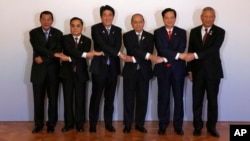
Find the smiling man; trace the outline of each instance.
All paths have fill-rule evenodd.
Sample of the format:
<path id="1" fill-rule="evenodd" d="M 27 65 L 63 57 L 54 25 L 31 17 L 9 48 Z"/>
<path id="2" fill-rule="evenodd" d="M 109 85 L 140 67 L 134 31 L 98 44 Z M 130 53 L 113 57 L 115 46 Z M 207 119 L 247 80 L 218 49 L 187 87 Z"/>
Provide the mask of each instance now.
<path id="1" fill-rule="evenodd" d="M 90 125 L 89 132 L 96 132 L 96 127 L 98 119 L 100 102 L 103 91 L 104 91 L 104 115 L 105 127 L 109 132 L 115 132 L 115 128 L 112 125 L 114 106 L 113 104 L 114 100 L 117 82 L 117 76 L 121 73 L 120 66 L 120 61 L 119 57 L 125 60 L 125 56 L 120 50 L 122 41 L 122 37 L 121 28 L 116 26 L 112 24 L 115 14 L 114 10 L 110 5 L 106 5 L 100 7 L 100 13 L 101 23 L 92 26 L 91 31 L 92 38 L 94 43 L 94 50 L 103 52 L 104 56 L 96 56 L 92 59 L 90 70 L 92 77 L 92 94 L 90 99 L 89 114 Z"/>

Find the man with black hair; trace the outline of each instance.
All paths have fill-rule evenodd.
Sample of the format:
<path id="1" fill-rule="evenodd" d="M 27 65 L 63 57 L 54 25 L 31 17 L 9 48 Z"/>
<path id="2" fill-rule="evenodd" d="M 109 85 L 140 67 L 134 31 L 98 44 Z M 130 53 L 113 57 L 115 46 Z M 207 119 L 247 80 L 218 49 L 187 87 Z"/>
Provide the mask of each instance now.
<path id="1" fill-rule="evenodd" d="M 115 14 L 114 10 L 110 5 L 105 5 L 100 8 L 100 16 L 102 22 L 97 24 L 93 25 L 91 29 L 91 33 L 94 44 L 94 50 L 103 52 L 103 56 L 95 56 L 91 63 L 90 70 L 92 77 L 92 94 L 90 99 L 89 114 L 89 119 L 90 125 L 89 132 L 96 132 L 96 127 L 98 119 L 100 102 L 103 91 L 104 91 L 104 114 L 105 128 L 111 132 L 115 132 L 115 128 L 112 125 L 114 106 L 113 104 L 116 90 L 117 80 L 117 76 L 121 73 L 120 66 L 120 61 L 119 57 L 126 61 L 126 55 L 121 52 L 120 51 L 122 41 L 122 37 L 121 28 L 116 26 L 112 24 Z"/>
<path id="2" fill-rule="evenodd" d="M 58 120 L 58 97 L 59 81 L 58 74 L 60 67 L 60 60 L 56 57 L 59 57 L 62 49 L 61 44 L 62 32 L 56 28 L 52 27 L 53 19 L 53 14 L 49 11 L 43 11 L 40 15 L 40 20 L 41 26 L 34 29 L 30 31 L 30 40 L 33 50 L 33 60 L 31 72 L 31 80 L 33 89 L 34 105 L 34 116 L 35 126 L 31 133 L 36 133 L 41 131 L 44 125 L 44 116 L 45 98 L 47 93 L 48 103 L 48 120 L 46 124 L 48 133 L 53 133 L 55 127 Z"/>

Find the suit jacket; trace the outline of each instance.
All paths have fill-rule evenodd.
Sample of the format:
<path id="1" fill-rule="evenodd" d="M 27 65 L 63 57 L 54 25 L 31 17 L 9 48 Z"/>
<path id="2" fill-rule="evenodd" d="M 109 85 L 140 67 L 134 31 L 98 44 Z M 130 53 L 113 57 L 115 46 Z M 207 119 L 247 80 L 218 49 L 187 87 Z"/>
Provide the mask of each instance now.
<path id="1" fill-rule="evenodd" d="M 152 66 L 151 62 L 150 61 L 145 59 L 146 54 L 149 53 L 153 53 L 154 45 L 154 38 L 152 34 L 143 30 L 141 37 L 140 44 L 138 44 L 138 38 L 135 31 L 133 30 L 131 30 L 123 35 L 123 39 L 125 47 L 129 56 L 134 56 L 136 61 L 136 63 L 130 62 L 125 62 L 125 63 L 122 74 L 124 78 L 134 78 L 135 75 L 137 70 L 137 65 L 139 64 L 141 71 L 142 74 L 145 80 L 148 80 L 152 78 L 153 77 Z"/>
<path id="2" fill-rule="evenodd" d="M 115 76 L 119 75 L 121 71 L 120 68 L 120 60 L 118 56 L 117 56 L 120 50 L 121 46 L 122 35 L 121 32 L 121 28 L 118 27 L 114 25 L 111 26 L 110 32 L 109 36 L 105 27 L 102 23 L 98 23 L 98 24 L 92 26 L 91 29 L 91 33 L 94 44 L 94 50 L 97 51 L 103 51 L 105 56 L 95 56 L 92 60 L 90 70 L 93 73 L 99 75 L 103 74 L 104 71 L 107 71 L 106 56 L 109 56 L 110 62 L 110 66 L 111 70 L 110 75 L 111 73 L 114 77 Z"/>
<path id="3" fill-rule="evenodd" d="M 31 82 L 34 83 L 41 83 L 45 81 L 46 75 L 49 75 L 51 81 L 56 83 L 57 81 L 56 77 L 51 77 L 57 75 L 60 68 L 60 61 L 59 59 L 54 57 L 54 53 L 59 52 L 62 50 L 61 45 L 62 32 L 55 28 L 51 27 L 47 43 L 46 40 L 45 35 L 41 27 L 39 27 L 34 29 L 29 32 L 30 36 L 30 40 L 33 50 L 33 60 L 31 72 Z M 39 64 L 37 64 L 34 60 L 35 56 L 36 58 L 37 56 L 41 56 L 43 60 L 43 63 Z"/>
<path id="4" fill-rule="evenodd" d="M 62 65 L 60 73 L 60 77 L 61 77 L 64 79 L 73 79 L 73 70 L 75 66 L 76 68 L 76 72 L 77 78 L 81 81 L 85 81 L 89 80 L 88 69 L 86 58 L 82 58 L 83 51 L 84 52 L 88 52 L 90 51 L 91 43 L 91 39 L 83 35 L 81 35 L 81 37 L 78 43 L 77 47 L 75 47 L 75 42 L 74 38 L 72 34 L 68 34 L 63 36 L 63 50 L 64 54 L 71 57 L 72 62 L 62 62 Z"/>
<path id="5" fill-rule="evenodd" d="M 204 76 L 209 79 L 218 79 L 223 78 L 223 73 L 220 56 L 220 48 L 224 40 L 225 33 L 224 29 L 221 28 L 215 25 L 213 25 L 210 30 L 206 39 L 206 41 L 204 45 L 203 46 L 201 32 L 202 26 L 198 26 L 198 27 L 192 29 L 190 33 L 189 46 L 188 52 L 192 53 L 195 52 L 197 53 L 199 59 L 194 60 L 189 63 L 188 64 L 189 71 L 191 71 L 194 79 L 202 79 L 205 77 Z"/>
<path id="6" fill-rule="evenodd" d="M 165 57 L 171 65 L 171 67 L 170 68 L 166 67 L 166 64 L 164 63 L 160 63 L 155 65 L 154 70 L 154 75 L 157 77 L 162 78 L 160 77 L 166 78 L 167 73 L 164 73 L 169 69 L 173 69 L 175 79 L 176 78 L 177 79 L 185 77 L 187 74 L 186 65 L 185 61 L 178 59 L 177 61 L 175 58 L 178 52 L 181 53 L 183 53 L 185 51 L 186 47 L 186 41 L 187 43 L 186 35 L 186 31 L 178 27 L 174 26 L 173 28 L 171 40 L 168 39 L 168 34 L 166 29 L 165 26 L 164 26 L 157 29 L 154 32 L 156 49 L 157 51 L 157 55 L 160 56 Z"/>

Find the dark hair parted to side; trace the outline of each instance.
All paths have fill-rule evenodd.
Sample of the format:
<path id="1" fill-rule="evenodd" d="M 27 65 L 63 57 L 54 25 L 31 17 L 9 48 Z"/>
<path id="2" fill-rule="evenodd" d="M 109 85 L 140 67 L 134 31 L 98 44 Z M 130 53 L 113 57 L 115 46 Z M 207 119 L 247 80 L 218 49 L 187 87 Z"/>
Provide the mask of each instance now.
<path id="1" fill-rule="evenodd" d="M 176 19 L 177 14 L 176 16 L 176 11 L 174 9 L 170 8 L 167 8 L 163 10 L 162 13 L 162 17 L 164 18 L 165 13 L 169 12 L 173 12 Z"/>
<path id="2" fill-rule="evenodd" d="M 114 9 L 110 6 L 108 5 L 107 5 L 103 6 L 101 6 L 100 9 L 100 16 L 102 16 L 103 12 L 106 10 L 108 10 L 112 12 L 114 17 L 115 13 Z"/>
<path id="3" fill-rule="evenodd" d="M 81 18 L 77 17 L 72 17 L 74 18 L 71 18 L 70 23 L 71 25 L 72 21 L 76 20 L 79 20 L 82 26 L 83 24 L 83 20 Z"/>
<path id="4" fill-rule="evenodd" d="M 40 19 L 41 19 L 43 15 L 51 15 L 52 21 L 53 19 L 54 21 L 52 12 L 48 11 L 44 11 L 40 13 Z"/>

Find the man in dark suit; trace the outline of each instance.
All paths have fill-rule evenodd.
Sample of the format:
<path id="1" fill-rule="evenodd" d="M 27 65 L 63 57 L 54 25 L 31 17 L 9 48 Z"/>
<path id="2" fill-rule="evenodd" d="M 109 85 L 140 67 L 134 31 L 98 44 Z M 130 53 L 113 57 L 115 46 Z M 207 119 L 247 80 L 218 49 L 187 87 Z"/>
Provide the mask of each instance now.
<path id="1" fill-rule="evenodd" d="M 88 79 L 89 81 L 88 68 L 86 58 L 91 58 L 98 53 L 93 52 L 89 52 L 91 45 L 91 39 L 83 35 L 82 36 L 83 24 L 83 20 L 77 17 L 73 17 L 70 21 L 70 28 L 71 34 L 65 35 L 63 37 L 63 52 L 66 57 L 61 57 L 62 61 L 62 65 L 60 73 L 60 77 L 62 77 L 63 86 L 64 104 L 64 119 L 65 125 L 62 129 L 62 132 L 68 131 L 75 126 L 78 132 L 83 132 L 83 127 L 85 119 L 86 91 L 86 83 Z M 101 53 L 98 54 L 101 55 Z"/>
<path id="2" fill-rule="evenodd" d="M 190 33 L 189 46 L 188 50 L 189 54 L 186 58 L 186 61 L 191 63 L 188 63 L 189 73 L 189 77 L 191 81 L 192 79 L 193 85 L 193 120 L 194 130 L 193 135 L 197 136 L 201 135 L 201 129 L 203 128 L 202 113 L 203 102 L 205 91 L 207 95 L 208 108 L 207 111 L 207 122 L 206 124 L 207 130 L 212 136 L 219 137 L 219 134 L 216 129 L 216 125 L 218 117 L 218 104 L 217 100 L 219 89 L 220 79 L 223 78 L 223 73 L 220 56 L 220 48 L 224 40 L 225 33 L 224 29 L 214 25 L 215 17 L 215 11 L 212 7 L 207 7 L 203 9 L 201 16 L 202 25 L 199 26 L 192 29 Z"/>
<path id="3" fill-rule="evenodd" d="M 47 128 L 47 132 L 50 133 L 54 132 L 54 128 L 58 120 L 58 95 L 59 81 L 58 74 L 60 67 L 60 60 L 55 57 L 60 57 L 61 47 L 61 42 L 62 32 L 55 28 L 51 27 L 53 20 L 53 14 L 49 11 L 43 11 L 40 15 L 40 20 L 41 26 L 30 31 L 30 40 L 33 50 L 33 60 L 31 72 L 31 80 L 33 88 L 34 106 L 34 116 L 35 126 L 31 133 L 36 133 L 42 130 L 44 123 L 44 111 L 45 97 L 47 92 L 48 102 L 48 115 Z"/>
<path id="4" fill-rule="evenodd" d="M 169 125 L 170 111 L 170 100 L 171 88 L 173 93 L 174 103 L 174 109 L 173 124 L 175 132 L 179 135 L 183 135 L 184 133 L 182 128 L 183 122 L 184 111 L 183 110 L 183 97 L 184 81 L 186 74 L 186 64 L 184 60 L 186 53 L 184 53 L 186 46 L 186 31 L 174 25 L 176 20 L 176 11 L 170 8 L 166 8 L 162 13 L 163 21 L 165 26 L 161 27 L 154 32 L 155 38 L 155 43 L 157 51 L 158 56 L 161 56 L 165 58 L 163 63 L 156 64 L 154 68 L 154 74 L 157 78 L 158 84 L 158 109 L 159 127 L 158 134 L 162 135 L 165 134 L 166 129 Z"/>
<path id="5" fill-rule="evenodd" d="M 152 54 L 154 47 L 154 38 L 152 34 L 143 30 L 144 24 L 144 17 L 140 14 L 134 14 L 131 19 L 131 24 L 134 29 L 124 34 L 123 38 L 125 47 L 127 51 L 127 55 L 132 56 L 132 62 L 125 62 L 122 74 L 123 76 L 123 92 L 124 102 L 123 100 L 124 106 L 124 124 L 125 126 L 123 132 L 125 133 L 129 133 L 131 129 L 131 125 L 133 121 L 134 113 L 135 112 L 135 129 L 141 132 L 146 133 L 147 131 L 144 127 L 145 118 L 147 110 L 148 97 L 149 81 L 153 76 L 151 60 L 154 62 L 156 57 Z M 158 59 L 162 59 L 163 58 L 158 57 Z M 134 112 L 134 107 L 136 108 Z M 135 105 L 136 102 L 136 106 Z"/>
<path id="6" fill-rule="evenodd" d="M 91 31 L 92 38 L 94 43 L 94 50 L 103 52 L 104 56 L 95 56 L 91 62 L 90 71 L 92 75 L 92 94 L 90 99 L 89 114 L 90 125 L 89 132 L 96 132 L 96 127 L 98 119 L 100 101 L 104 89 L 104 115 L 105 127 L 109 132 L 115 132 L 115 128 L 112 125 L 114 106 L 113 104 L 114 100 L 117 82 L 117 77 L 120 73 L 120 61 L 119 57 L 125 60 L 126 59 L 125 54 L 121 53 L 120 51 L 122 39 L 121 28 L 114 25 L 112 23 L 115 13 L 113 8 L 107 5 L 100 7 L 100 14 L 102 22 L 92 26 Z"/>

